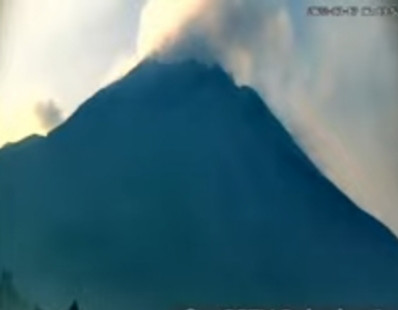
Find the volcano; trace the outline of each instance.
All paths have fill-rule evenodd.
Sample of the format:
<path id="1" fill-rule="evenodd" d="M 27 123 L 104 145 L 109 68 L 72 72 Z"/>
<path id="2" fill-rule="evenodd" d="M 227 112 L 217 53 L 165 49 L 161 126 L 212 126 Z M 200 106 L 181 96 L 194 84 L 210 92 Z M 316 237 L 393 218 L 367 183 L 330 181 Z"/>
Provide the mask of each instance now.
<path id="1" fill-rule="evenodd" d="M 238 86 L 220 66 L 206 66 L 193 61 L 169 64 L 146 60 L 121 79 L 101 90 L 88 100 L 63 124 L 45 137 L 32 137 L 20 143 L 9 145 L 0 151 L 0 263 L 11 269 L 41 302 L 45 298 L 77 299 L 95 305 L 96 309 L 177 309 L 184 306 L 235 307 L 372 307 L 398 309 L 398 241 L 387 228 L 359 208 L 318 170 L 253 89 Z"/>

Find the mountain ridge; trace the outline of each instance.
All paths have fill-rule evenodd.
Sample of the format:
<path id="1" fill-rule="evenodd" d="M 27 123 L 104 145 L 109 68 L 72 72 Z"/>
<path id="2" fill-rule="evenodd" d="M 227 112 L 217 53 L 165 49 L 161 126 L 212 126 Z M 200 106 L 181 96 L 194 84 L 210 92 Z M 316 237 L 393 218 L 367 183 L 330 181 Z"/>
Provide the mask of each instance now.
<path id="1" fill-rule="evenodd" d="M 115 300 L 110 291 L 132 292 L 125 303 L 130 306 L 136 303 L 160 309 L 179 303 L 186 304 L 284 304 L 302 306 L 398 306 L 398 242 L 388 229 L 361 210 L 320 173 L 256 93 L 248 87 L 237 87 L 230 76 L 219 67 L 208 67 L 195 62 L 168 64 L 148 61 L 140 65 L 126 76 L 88 99 L 67 121 L 40 141 L 9 156 L 0 152 L 0 197 L 2 225 L 4 260 L 12 269 L 28 273 L 32 286 L 38 269 L 44 274 L 46 279 L 36 293 L 44 295 L 48 286 L 67 286 L 79 300 L 88 300 L 76 282 L 96 288 L 99 309 L 105 309 L 108 304 Z M 45 269 L 48 263 L 56 270 L 57 278 Z M 26 253 L 31 248 L 31 257 L 19 257 L 18 253 Z M 2 218 L 12 219 L 8 224 Z"/>

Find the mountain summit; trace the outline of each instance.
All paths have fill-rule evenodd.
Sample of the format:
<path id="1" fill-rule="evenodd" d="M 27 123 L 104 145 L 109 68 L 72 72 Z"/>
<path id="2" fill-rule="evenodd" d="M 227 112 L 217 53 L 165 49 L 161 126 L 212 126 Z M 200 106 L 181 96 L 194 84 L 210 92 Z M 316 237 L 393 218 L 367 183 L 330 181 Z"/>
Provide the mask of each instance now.
<path id="1" fill-rule="evenodd" d="M 70 299 L 69 293 L 81 300 L 96 303 L 96 309 L 116 308 L 113 303 L 118 300 L 119 309 L 145 308 L 164 309 L 187 305 L 262 307 L 268 306 L 375 307 L 398 307 L 398 242 L 386 228 L 360 209 L 319 172 L 255 92 L 247 87 L 237 87 L 230 76 L 217 66 L 208 67 L 195 62 L 164 64 L 147 60 L 125 77 L 99 92 L 82 105 L 71 118 L 45 138 L 37 139 L 26 147 L 11 146 L 0 152 L 0 261 L 21 274 L 26 274 L 26 283 L 43 299 L 48 291 Z"/>

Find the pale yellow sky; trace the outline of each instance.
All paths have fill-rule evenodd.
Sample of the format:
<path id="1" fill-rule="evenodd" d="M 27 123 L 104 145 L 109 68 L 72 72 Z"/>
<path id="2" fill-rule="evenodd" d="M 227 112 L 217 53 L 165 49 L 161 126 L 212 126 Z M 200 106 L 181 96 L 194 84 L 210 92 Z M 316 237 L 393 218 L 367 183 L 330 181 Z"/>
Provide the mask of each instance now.
<path id="1" fill-rule="evenodd" d="M 140 60 L 162 44 L 165 37 L 175 36 L 178 28 L 195 13 L 199 11 L 199 6 L 206 2 L 199 0 L 180 0 L 172 1 L 156 0 L 149 2 L 142 12 L 142 19 L 138 19 L 144 0 L 133 1 L 119 0 L 91 1 L 69 0 L 61 2 L 52 0 L 15 0 L 8 7 L 8 30 L 5 40 L 6 64 L 2 70 L 2 77 L 0 81 L 0 145 L 12 141 L 16 141 L 33 133 L 45 134 L 46 130 L 42 127 L 35 110 L 35 106 L 38 102 L 50 100 L 56 102 L 67 117 L 85 99 L 97 90 L 127 72 Z M 105 54 L 102 50 L 104 46 L 113 43 L 119 43 L 112 50 Z M 95 50 L 86 43 L 87 38 L 99 47 Z M 105 28 L 113 22 L 114 31 Z M 130 10 L 129 14 L 122 14 L 121 9 Z M 85 59 L 79 63 L 76 62 L 76 57 Z M 174 18 L 177 11 L 182 18 Z M 116 19 L 123 18 L 127 20 L 121 22 Z M 136 33 L 138 25 L 141 33 Z M 101 34 L 94 30 L 102 30 Z"/>
<path id="2" fill-rule="evenodd" d="M 126 60 L 131 58 L 135 51 L 137 27 L 141 8 L 145 0 L 105 0 L 101 1 L 91 0 L 67 0 L 63 1 L 51 0 L 13 0 L 7 2 L 5 13 L 7 23 L 2 29 L 2 41 L 0 73 L 0 145 L 10 141 L 15 141 L 33 133 L 45 133 L 34 107 L 40 102 L 51 100 L 57 104 L 65 116 L 70 115 L 77 106 L 107 82 L 120 59 Z"/>

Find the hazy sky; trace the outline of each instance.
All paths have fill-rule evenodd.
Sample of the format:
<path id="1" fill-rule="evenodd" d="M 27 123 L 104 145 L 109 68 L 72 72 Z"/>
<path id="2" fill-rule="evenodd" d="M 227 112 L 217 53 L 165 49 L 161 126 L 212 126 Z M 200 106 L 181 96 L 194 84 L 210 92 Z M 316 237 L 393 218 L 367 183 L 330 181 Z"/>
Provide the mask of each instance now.
<path id="1" fill-rule="evenodd" d="M 306 15 L 306 7 L 311 4 L 329 4 L 372 5 L 384 3 L 378 0 L 313 1 L 301 0 L 244 0 L 61 0 L 0 0 L 4 10 L 0 26 L 0 144 L 18 139 L 34 132 L 44 133 L 70 115 L 83 100 L 152 49 L 162 46 L 165 57 L 194 57 L 209 61 L 208 57 L 220 63 L 241 82 L 253 86 L 257 90 L 306 148 L 312 157 L 332 179 L 363 207 L 380 218 L 398 233 L 398 101 L 398 76 L 396 26 L 387 17 L 344 17 L 314 18 Z"/>
<path id="2" fill-rule="evenodd" d="M 34 106 L 39 102 L 51 100 L 62 109 L 64 116 L 68 116 L 82 101 L 96 90 L 107 78 L 108 73 L 118 60 L 125 58 L 134 53 L 139 15 L 143 0 L 100 0 L 67 0 L 63 1 L 55 0 L 9 0 L 4 10 L 8 17 L 1 44 L 5 54 L 2 55 L 0 71 L 0 144 L 10 140 L 15 140 L 35 131 L 44 132 Z"/>

